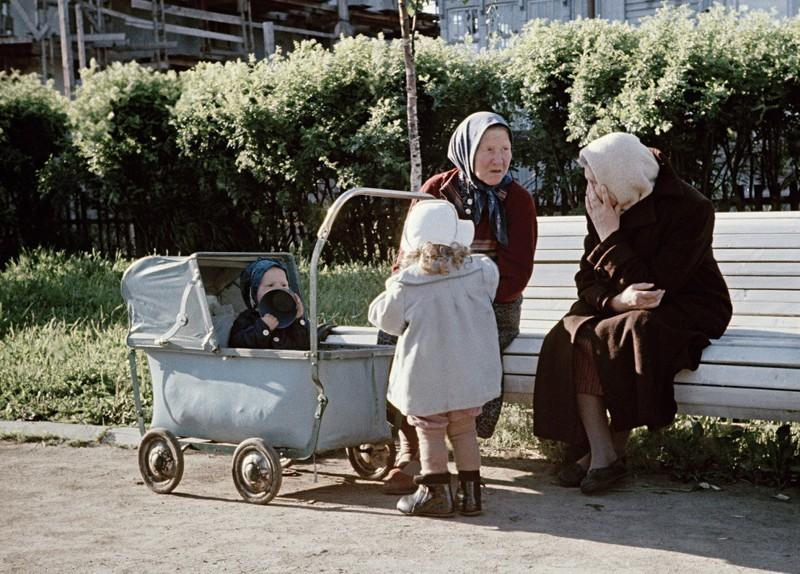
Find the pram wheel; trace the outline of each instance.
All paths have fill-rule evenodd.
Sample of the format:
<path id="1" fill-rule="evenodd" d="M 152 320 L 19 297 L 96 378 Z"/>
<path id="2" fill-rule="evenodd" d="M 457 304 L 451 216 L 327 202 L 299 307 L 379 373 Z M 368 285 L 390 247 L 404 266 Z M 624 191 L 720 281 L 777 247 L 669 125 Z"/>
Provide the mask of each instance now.
<path id="1" fill-rule="evenodd" d="M 280 458 L 274 449 L 259 438 L 250 438 L 240 443 L 234 453 L 232 465 L 232 474 L 234 483 L 239 493 L 245 501 L 256 504 L 266 504 L 274 498 L 280 489 L 282 481 L 282 471 Z"/>
<path id="2" fill-rule="evenodd" d="M 394 464 L 396 456 L 396 448 L 393 440 L 387 443 L 377 444 L 367 443 L 354 447 L 350 447 L 346 448 L 348 458 L 351 465 L 358 475 L 365 479 L 380 480 L 386 476 Z"/>
<path id="3" fill-rule="evenodd" d="M 155 428 L 147 432 L 142 439 L 138 448 L 138 460 L 140 472 L 146 485 L 156 493 L 163 494 L 171 492 L 179 483 L 182 477 L 184 466 L 183 452 L 177 439 L 171 431 L 161 428 Z"/>

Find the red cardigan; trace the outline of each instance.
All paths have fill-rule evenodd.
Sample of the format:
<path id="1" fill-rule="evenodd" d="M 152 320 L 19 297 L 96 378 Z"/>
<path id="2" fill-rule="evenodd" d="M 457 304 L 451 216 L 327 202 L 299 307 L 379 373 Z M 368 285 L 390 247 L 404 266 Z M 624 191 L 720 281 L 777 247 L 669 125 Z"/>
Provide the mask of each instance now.
<path id="1" fill-rule="evenodd" d="M 507 221 L 508 245 L 504 246 L 497 242 L 488 219 L 488 208 L 484 210 L 480 222 L 476 225 L 474 243 L 483 246 L 491 244 L 492 257 L 499 268 L 500 280 L 495 299 L 495 303 L 509 303 L 520 297 L 532 274 L 534 253 L 537 240 L 537 223 L 535 206 L 530 193 L 516 182 L 512 182 L 506 189 L 507 194 L 503 202 Z M 470 219 L 464 210 L 457 186 L 458 168 L 432 176 L 419 190 L 440 199 L 446 199 L 455 205 L 461 219 Z M 399 268 L 396 262 L 393 271 Z M 399 253 L 398 260 L 403 256 Z"/>

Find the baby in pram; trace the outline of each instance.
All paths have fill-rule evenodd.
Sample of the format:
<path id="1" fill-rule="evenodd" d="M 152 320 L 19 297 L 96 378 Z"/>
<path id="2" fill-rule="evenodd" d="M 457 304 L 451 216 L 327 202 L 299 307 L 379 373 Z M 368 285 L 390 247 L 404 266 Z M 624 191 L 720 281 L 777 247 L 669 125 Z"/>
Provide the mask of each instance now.
<path id="1" fill-rule="evenodd" d="M 250 263 L 242 272 L 240 276 L 241 293 L 247 308 L 238 315 L 231 329 L 228 346 L 243 348 L 308 350 L 310 346 L 307 321 L 304 317 L 304 307 L 299 294 L 292 292 L 296 308 L 294 320 L 286 327 L 279 326 L 279 319 L 269 312 L 261 314 L 258 308 L 259 302 L 266 293 L 274 289 L 290 289 L 286 267 L 279 261 L 267 258 L 261 258 Z"/>

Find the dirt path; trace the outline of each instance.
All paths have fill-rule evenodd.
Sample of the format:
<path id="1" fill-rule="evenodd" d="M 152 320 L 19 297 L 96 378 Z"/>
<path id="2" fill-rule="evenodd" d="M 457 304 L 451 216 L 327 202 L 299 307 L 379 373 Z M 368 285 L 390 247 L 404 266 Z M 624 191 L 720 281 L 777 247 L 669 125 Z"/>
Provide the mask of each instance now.
<path id="1" fill-rule="evenodd" d="M 727 572 L 760 571 L 800 572 L 800 491 L 789 492 L 790 501 L 776 501 L 773 490 L 740 486 L 719 491 L 690 491 L 688 486 L 657 477 L 636 477 L 617 492 L 593 498 L 553 485 L 550 466 L 542 461 L 489 459 L 486 468 L 485 515 L 476 518 L 432 519 L 401 517 L 394 509 L 396 498 L 383 495 L 378 483 L 356 480 L 346 460 L 334 457 L 321 462 L 318 482 L 314 484 L 310 465 L 301 465 L 285 477 L 280 495 L 267 507 L 242 503 L 231 481 L 228 457 L 194 453 L 187 456 L 184 478 L 173 495 L 155 495 L 141 483 L 134 450 L 102 446 L 80 448 L 0 441 L 0 572 L 382 572 L 522 572 L 526 571 L 601 572 Z"/>

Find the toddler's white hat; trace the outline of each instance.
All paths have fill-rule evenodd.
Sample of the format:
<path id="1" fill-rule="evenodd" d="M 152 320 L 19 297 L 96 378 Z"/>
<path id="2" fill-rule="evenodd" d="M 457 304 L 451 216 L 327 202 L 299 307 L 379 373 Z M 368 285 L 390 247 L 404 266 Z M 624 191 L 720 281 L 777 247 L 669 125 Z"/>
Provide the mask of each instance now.
<path id="1" fill-rule="evenodd" d="M 474 235 L 474 226 L 471 221 L 459 219 L 455 207 L 449 202 L 445 200 L 424 200 L 414 205 L 405 222 L 401 243 L 401 250 L 406 253 L 418 249 L 428 242 L 449 246 L 456 242 L 467 247 L 471 245 Z"/>

